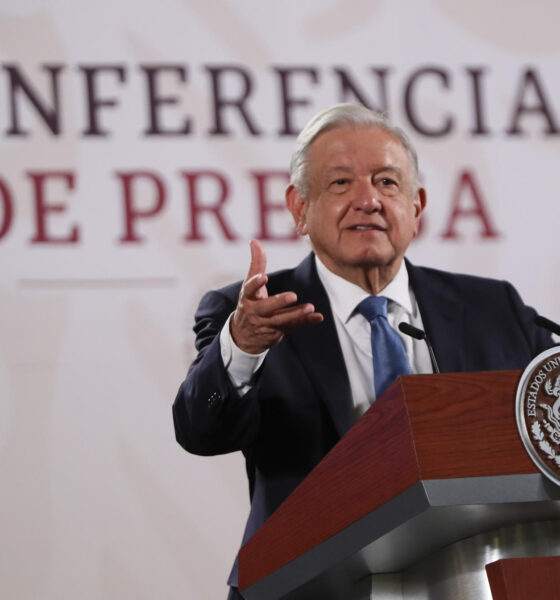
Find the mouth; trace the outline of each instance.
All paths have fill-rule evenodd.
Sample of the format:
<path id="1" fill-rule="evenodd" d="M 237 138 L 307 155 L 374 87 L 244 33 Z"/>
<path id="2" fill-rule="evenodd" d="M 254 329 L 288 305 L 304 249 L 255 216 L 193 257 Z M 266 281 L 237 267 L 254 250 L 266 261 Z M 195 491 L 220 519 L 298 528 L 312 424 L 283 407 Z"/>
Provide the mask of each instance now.
<path id="1" fill-rule="evenodd" d="M 349 227 L 350 230 L 355 231 L 385 231 L 385 228 L 381 226 L 377 225 L 356 225 Z"/>

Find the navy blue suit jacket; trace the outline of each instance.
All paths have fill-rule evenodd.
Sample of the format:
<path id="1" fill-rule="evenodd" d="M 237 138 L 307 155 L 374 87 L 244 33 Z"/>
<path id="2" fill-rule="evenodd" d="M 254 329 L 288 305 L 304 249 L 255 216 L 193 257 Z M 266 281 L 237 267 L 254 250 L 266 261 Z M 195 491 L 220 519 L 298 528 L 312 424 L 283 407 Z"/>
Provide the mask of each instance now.
<path id="1" fill-rule="evenodd" d="M 207 293 L 201 301 L 195 317 L 196 346 L 198 354 L 178 392 L 173 408 L 176 438 L 185 449 L 196 454 L 209 455 L 241 450 L 245 455 L 251 500 L 251 507 L 243 542 L 249 538 L 353 424 L 353 408 L 349 382 L 328 298 L 317 274 L 314 258 L 311 254 L 297 268 L 270 274 L 267 286 L 270 295 L 289 290 L 295 291 L 301 302 L 311 302 L 324 317 L 323 323 L 298 329 L 286 334 L 280 343 L 270 350 L 249 392 L 241 398 L 231 385 L 220 355 L 219 332 L 237 303 L 241 283 Z M 534 324 L 535 312 L 524 305 L 514 288 L 505 282 L 416 267 L 407 262 L 410 281 L 416 297 L 424 325 L 442 372 L 523 369 L 537 353 L 553 344 L 550 336 Z M 236 586 L 237 572 L 234 566 L 229 583 Z"/>

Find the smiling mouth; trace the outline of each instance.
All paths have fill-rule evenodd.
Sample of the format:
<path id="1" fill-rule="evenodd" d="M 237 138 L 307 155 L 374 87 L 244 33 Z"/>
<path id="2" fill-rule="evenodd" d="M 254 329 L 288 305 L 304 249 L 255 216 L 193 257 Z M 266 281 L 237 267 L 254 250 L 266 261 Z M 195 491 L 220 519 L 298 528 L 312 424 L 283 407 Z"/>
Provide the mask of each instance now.
<path id="1" fill-rule="evenodd" d="M 384 227 L 373 225 L 357 225 L 349 228 L 350 230 L 361 231 L 385 231 Z"/>

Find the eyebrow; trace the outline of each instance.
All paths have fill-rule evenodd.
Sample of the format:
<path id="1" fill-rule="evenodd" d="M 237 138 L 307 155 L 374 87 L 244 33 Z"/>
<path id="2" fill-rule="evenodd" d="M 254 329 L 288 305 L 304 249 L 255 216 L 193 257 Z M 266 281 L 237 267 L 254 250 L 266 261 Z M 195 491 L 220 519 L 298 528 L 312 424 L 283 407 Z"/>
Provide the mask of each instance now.
<path id="1" fill-rule="evenodd" d="M 391 165 L 384 165 L 375 170 L 376 174 L 385 171 L 389 171 L 395 173 L 399 175 L 402 175 L 403 171 L 404 170 L 399 167 Z"/>
<path id="2" fill-rule="evenodd" d="M 331 167 L 326 167 L 323 172 L 326 173 L 332 173 L 340 171 L 345 172 L 352 172 L 352 170 L 350 167 L 342 166 L 333 166 Z"/>
<path id="3" fill-rule="evenodd" d="M 323 173 L 328 175 L 332 174 L 336 174 L 338 172 L 349 173 L 353 173 L 353 168 L 341 165 L 336 165 L 331 167 L 326 167 L 323 172 Z M 391 165 L 384 165 L 375 169 L 372 173 L 377 174 L 385 171 L 389 171 L 402 176 L 404 170 L 399 167 Z"/>

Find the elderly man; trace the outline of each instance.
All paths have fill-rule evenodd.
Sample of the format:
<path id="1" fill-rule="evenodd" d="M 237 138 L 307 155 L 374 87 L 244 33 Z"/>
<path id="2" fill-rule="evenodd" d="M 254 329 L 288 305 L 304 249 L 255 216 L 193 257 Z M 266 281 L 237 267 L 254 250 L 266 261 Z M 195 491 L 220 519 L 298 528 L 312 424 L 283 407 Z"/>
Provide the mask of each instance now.
<path id="1" fill-rule="evenodd" d="M 285 199 L 300 234 L 309 236 L 313 252 L 296 268 L 266 275 L 266 256 L 259 242 L 251 241 L 251 263 L 245 281 L 204 295 L 195 317 L 198 355 L 179 390 L 173 409 L 177 440 L 189 452 L 206 455 L 242 450 L 245 454 L 252 507 L 244 535 L 245 542 L 399 374 L 432 372 L 432 365 L 425 343 L 397 333 L 397 325 L 404 321 L 426 331 L 443 372 L 522 368 L 540 351 L 552 344 L 550 337 L 534 325 L 535 311 L 525 306 L 509 283 L 415 267 L 404 258 L 426 204 L 426 191 L 419 185 L 417 156 L 405 134 L 380 115 L 361 106 L 342 104 L 325 110 L 312 119 L 298 137 L 291 163 L 291 180 Z M 235 565 L 228 583 L 234 588 L 238 580 Z M 240 597 L 234 589 L 230 598 Z"/>

